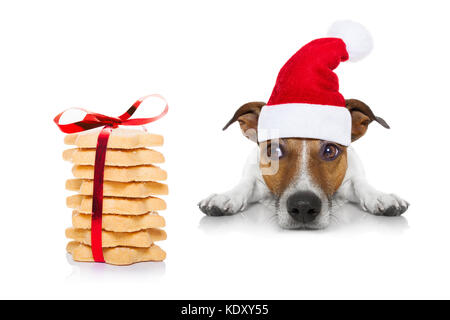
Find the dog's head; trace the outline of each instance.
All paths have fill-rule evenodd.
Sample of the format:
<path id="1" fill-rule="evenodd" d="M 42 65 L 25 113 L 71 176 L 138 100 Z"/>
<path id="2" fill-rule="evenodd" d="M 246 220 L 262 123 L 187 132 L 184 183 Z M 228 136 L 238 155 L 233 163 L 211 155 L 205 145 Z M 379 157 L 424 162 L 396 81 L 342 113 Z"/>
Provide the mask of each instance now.
<path id="1" fill-rule="evenodd" d="M 259 143 L 260 155 L 259 165 L 266 185 L 277 199 L 276 203 L 279 225 L 284 228 L 293 229 L 299 228 L 318 229 L 326 227 L 329 223 L 332 197 L 341 185 L 347 170 L 347 147 L 328 141 L 300 138 L 282 138 Z M 352 119 L 352 130 L 351 134 L 352 142 L 357 140 L 365 134 L 370 123 L 374 120 L 384 127 L 390 128 L 382 118 L 375 116 L 369 107 L 361 101 L 354 99 L 346 100 L 346 107 L 350 111 Z M 240 107 L 224 128 L 224 130 L 237 120 L 245 137 L 257 143 L 257 136 L 258 120 L 261 109 L 266 103 L 260 102 L 250 102 Z M 269 170 L 269 168 L 276 168 L 276 170 Z"/>

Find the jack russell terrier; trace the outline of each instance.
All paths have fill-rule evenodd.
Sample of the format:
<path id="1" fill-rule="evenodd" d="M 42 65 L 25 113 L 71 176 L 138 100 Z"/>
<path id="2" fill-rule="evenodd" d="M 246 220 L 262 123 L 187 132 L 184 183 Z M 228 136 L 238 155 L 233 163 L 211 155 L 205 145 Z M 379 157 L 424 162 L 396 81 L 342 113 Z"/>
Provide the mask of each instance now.
<path id="1" fill-rule="evenodd" d="M 283 138 L 262 143 L 253 152 L 245 166 L 243 176 L 238 185 L 231 190 L 222 194 L 213 194 L 200 202 L 199 207 L 206 215 L 213 216 L 233 215 L 243 211 L 254 202 L 270 203 L 276 212 L 280 227 L 288 229 L 321 229 L 328 226 L 334 208 L 346 202 L 356 203 L 364 210 L 374 215 L 391 216 L 398 216 L 404 213 L 409 205 L 406 201 L 393 194 L 386 194 L 375 189 L 366 180 L 362 164 L 352 147 L 348 147 L 324 140 L 299 138 Z M 382 118 L 375 116 L 369 107 L 361 101 L 349 98 L 346 102 L 346 108 L 350 111 L 352 124 L 351 131 L 351 141 L 355 141 L 365 134 L 370 123 L 374 120 L 384 127 L 390 128 Z M 227 128 L 237 120 L 245 137 L 257 142 L 257 125 L 260 112 L 265 103 L 261 102 L 250 102 L 239 108 L 223 130 Z M 266 168 L 273 165 L 272 161 L 277 163 L 278 170 L 274 173 L 263 174 Z M 254 158 L 258 159 L 256 164 Z"/>
<path id="2" fill-rule="evenodd" d="M 280 226 L 287 229 L 319 229 L 327 227 L 336 208 L 344 202 L 356 203 L 364 210 L 374 215 L 397 216 L 405 212 L 410 204 L 395 195 L 383 193 L 370 186 L 364 175 L 362 164 L 350 144 L 364 135 L 370 123 L 374 120 L 386 128 L 390 128 L 383 119 L 376 116 L 366 104 L 356 99 L 345 100 L 339 92 L 338 77 L 333 71 L 342 61 L 359 60 L 369 53 L 372 47 L 372 37 L 362 25 L 348 20 L 334 23 L 330 30 L 329 37 L 313 40 L 294 54 L 279 72 L 273 92 L 268 102 L 250 102 L 240 107 L 226 126 L 224 130 L 237 120 L 245 137 L 259 144 L 245 167 L 243 178 L 235 188 L 223 194 L 213 194 L 199 203 L 200 210 L 211 216 L 231 215 L 243 211 L 252 203 L 260 202 L 272 204 Z"/>

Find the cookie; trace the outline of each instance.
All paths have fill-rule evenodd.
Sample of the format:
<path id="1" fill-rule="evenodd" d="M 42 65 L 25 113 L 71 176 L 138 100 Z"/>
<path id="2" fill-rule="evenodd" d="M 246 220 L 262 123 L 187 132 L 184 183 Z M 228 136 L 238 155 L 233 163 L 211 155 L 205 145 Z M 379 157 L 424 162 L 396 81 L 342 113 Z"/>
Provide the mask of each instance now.
<path id="1" fill-rule="evenodd" d="M 164 141 L 163 136 L 149 133 L 145 131 L 137 129 L 121 128 L 117 128 L 112 131 L 109 138 L 107 148 L 128 149 L 132 149 L 157 146 L 162 146 Z M 80 148 L 96 148 L 98 136 L 100 132 L 100 128 L 79 133 L 71 134 L 65 136 L 64 143 L 70 145 L 74 145 Z"/>
<path id="2" fill-rule="evenodd" d="M 102 231 L 102 247 L 115 247 L 119 246 L 136 247 L 141 247 L 146 248 L 151 246 L 155 242 L 165 240 L 167 237 L 165 230 L 155 229 L 147 229 L 135 232 L 116 232 Z M 66 231 L 66 237 L 87 245 L 91 245 L 91 229 L 82 229 L 68 228 Z"/>
<path id="3" fill-rule="evenodd" d="M 103 186 L 103 192 L 104 196 L 135 198 L 145 198 L 154 195 L 168 195 L 168 188 L 166 184 L 151 181 L 145 182 L 122 182 L 104 181 Z M 82 195 L 93 195 L 93 180 L 73 179 L 66 180 L 66 190 L 75 191 Z"/>
<path id="4" fill-rule="evenodd" d="M 166 253 L 158 246 L 154 244 L 148 248 L 130 248 L 124 247 L 104 248 L 103 253 L 104 259 L 106 263 L 114 265 L 129 265 L 134 263 L 150 261 L 163 261 L 166 257 Z M 91 247 L 74 241 L 70 241 L 67 246 L 67 252 L 71 254 L 74 261 L 87 262 L 94 262 L 92 254 Z"/>
<path id="5" fill-rule="evenodd" d="M 119 232 L 133 232 L 151 228 L 161 228 L 165 226 L 165 219 L 154 212 L 151 212 L 143 215 L 133 216 L 106 214 L 102 215 L 102 229 L 106 231 Z M 82 214 L 74 210 L 72 214 L 72 223 L 74 228 L 79 229 L 91 229 L 91 214 Z"/>
<path id="6" fill-rule="evenodd" d="M 135 215 L 141 215 L 152 211 L 166 210 L 166 204 L 164 200 L 154 197 L 141 198 L 137 199 L 129 198 L 103 197 L 103 213 L 108 214 Z M 68 207 L 76 210 L 81 213 L 92 213 L 92 196 L 75 195 L 68 197 L 66 202 Z"/>
<path id="7" fill-rule="evenodd" d="M 130 182 L 137 181 L 162 181 L 167 179 L 167 172 L 159 167 L 151 165 L 142 165 L 144 166 L 125 167 L 109 166 L 105 166 L 104 173 L 104 180 L 107 181 Z M 94 166 L 82 165 L 75 165 L 72 170 L 73 173 L 76 178 L 85 179 L 93 179 L 94 173 Z"/>
<path id="8" fill-rule="evenodd" d="M 150 164 L 162 163 L 165 161 L 164 157 L 160 152 L 150 149 L 141 148 L 137 149 L 108 149 L 106 153 L 105 165 L 110 166 L 126 167 Z M 75 148 L 66 150 L 63 153 L 63 159 L 79 165 L 95 165 L 96 149 L 79 149 Z"/>

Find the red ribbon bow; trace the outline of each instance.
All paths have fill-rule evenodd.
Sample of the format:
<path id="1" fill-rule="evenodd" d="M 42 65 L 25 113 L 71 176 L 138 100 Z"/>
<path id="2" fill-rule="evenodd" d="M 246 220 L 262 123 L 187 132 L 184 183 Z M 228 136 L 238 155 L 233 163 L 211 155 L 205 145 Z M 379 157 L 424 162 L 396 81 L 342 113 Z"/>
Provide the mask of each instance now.
<path id="1" fill-rule="evenodd" d="M 103 126 L 98 138 L 97 143 L 94 171 L 94 179 L 91 230 L 91 246 L 93 257 L 95 262 L 104 262 L 102 246 L 102 216 L 104 170 L 107 146 L 109 137 L 113 128 L 117 128 L 119 125 L 130 126 L 144 125 L 156 121 L 166 115 L 168 111 L 168 105 L 166 100 L 161 95 L 153 94 L 141 98 L 134 103 L 125 113 L 118 117 L 112 117 L 92 112 L 79 108 L 71 108 L 62 112 L 55 117 L 54 121 L 61 131 L 68 134 L 80 132 Z M 166 102 L 165 108 L 159 115 L 149 118 L 143 118 L 129 119 L 134 113 L 143 101 L 150 97 L 156 97 L 160 98 Z M 74 109 L 82 110 L 88 114 L 80 121 L 68 124 L 59 124 L 60 119 L 65 112 Z"/>

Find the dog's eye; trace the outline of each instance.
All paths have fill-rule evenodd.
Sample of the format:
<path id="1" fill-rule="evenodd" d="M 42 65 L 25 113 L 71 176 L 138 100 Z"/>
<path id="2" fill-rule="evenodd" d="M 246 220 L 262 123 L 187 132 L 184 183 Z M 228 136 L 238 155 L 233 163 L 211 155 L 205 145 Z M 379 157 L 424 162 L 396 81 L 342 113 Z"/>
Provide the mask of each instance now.
<path id="1" fill-rule="evenodd" d="M 331 161 L 336 159 L 340 153 L 340 148 L 336 145 L 331 143 L 327 143 L 321 148 L 321 152 L 320 154 L 322 159 L 326 161 Z"/>
<path id="2" fill-rule="evenodd" d="M 271 143 L 267 147 L 267 157 L 272 160 L 277 160 L 283 157 L 284 155 L 284 151 L 282 147 L 280 145 Z"/>

